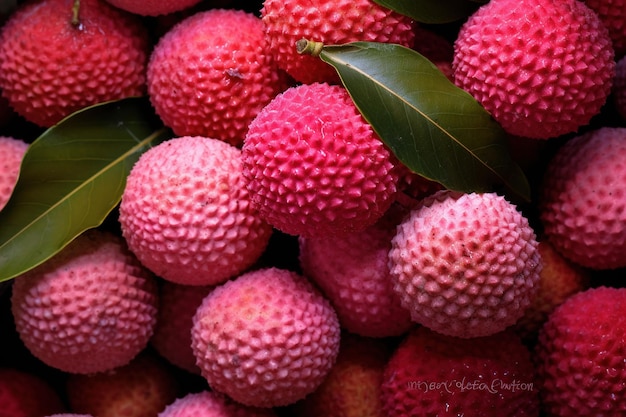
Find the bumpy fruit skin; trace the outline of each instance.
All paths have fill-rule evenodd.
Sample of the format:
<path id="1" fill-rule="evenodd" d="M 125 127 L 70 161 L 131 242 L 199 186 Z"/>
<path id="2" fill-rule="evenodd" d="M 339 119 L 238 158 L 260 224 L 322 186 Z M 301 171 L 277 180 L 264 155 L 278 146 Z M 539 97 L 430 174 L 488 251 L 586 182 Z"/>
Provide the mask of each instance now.
<path id="1" fill-rule="evenodd" d="M 616 57 L 621 58 L 626 52 L 626 0 L 584 0 L 587 6 L 596 12 L 600 19 L 607 28 L 615 50 Z"/>
<path id="2" fill-rule="evenodd" d="M 394 158 L 358 111 L 344 88 L 323 83 L 294 86 L 272 100 L 259 114 L 251 124 L 242 149 L 244 173 L 253 203 L 265 220 L 284 233 L 312 237 L 339 235 L 361 230 L 377 221 L 390 206 L 394 199 L 398 177 Z"/>
<path id="3" fill-rule="evenodd" d="M 198 137 L 179 137 L 159 144 L 143 154 L 130 172 L 122 198 L 119 219 L 123 234 L 130 248 L 142 263 L 157 275 L 169 281 L 185 285 L 214 285 L 225 281 L 253 265 L 265 250 L 272 232 L 272 227 L 263 220 L 253 206 L 242 172 L 241 151 L 233 146 L 217 139 Z"/>
<path id="4" fill-rule="evenodd" d="M 413 330 L 402 342 L 393 354 L 385 369 L 381 391 L 384 415 L 390 417 L 422 416 L 427 417 L 453 417 L 462 416 L 485 417 L 537 417 L 539 413 L 539 400 L 535 372 L 529 351 L 515 334 L 507 330 L 493 335 L 468 339 L 457 338 L 439 334 L 424 327 L 420 327 Z"/>
<path id="5" fill-rule="evenodd" d="M 262 407 L 284 406 L 296 402 L 315 390 L 323 381 L 334 364 L 339 350 L 340 328 L 336 314 L 331 305 L 308 280 L 295 272 L 276 268 L 267 268 L 249 272 L 216 288 L 206 297 L 196 313 L 192 330 L 192 347 L 203 375 L 212 389 L 227 395 L 236 401 L 249 406 Z"/>
<path id="6" fill-rule="evenodd" d="M 400 296 L 394 291 L 388 265 L 388 253 L 391 248 L 391 240 L 404 211 L 394 206 L 380 221 L 362 231 L 339 237 L 321 238 L 299 238 L 299 257 L 301 268 L 305 276 L 315 282 L 332 303 L 338 315 L 342 327 L 353 333 L 369 337 L 383 337 L 398 336 L 407 332 L 413 324 L 408 310 L 400 306 Z"/>
<path id="7" fill-rule="evenodd" d="M 5 136 L 0 138 L 0 210 L 4 207 L 10 198 L 15 187 L 18 177 L 22 160 L 28 148 L 28 144 L 20 139 Z"/>
<path id="8" fill-rule="evenodd" d="M 623 415 L 626 411 L 626 369 L 623 364 L 626 353 L 626 342 L 624 338 L 626 327 L 626 289 L 618 288 L 598 287 L 578 293 L 569 298 L 552 313 L 540 332 L 535 352 L 541 398 L 546 415 L 558 417 L 573 416 L 587 417 L 606 415 Z"/>
<path id="9" fill-rule="evenodd" d="M 160 303 L 158 317 L 151 344 L 157 352 L 171 363 L 191 373 L 199 374 L 200 370 L 196 364 L 196 360 L 191 347 L 191 331 L 194 314 L 204 298 L 214 288 L 210 286 L 195 286 L 175 284 L 167 281 L 162 281 L 160 291 Z"/>
<path id="10" fill-rule="evenodd" d="M 15 368 L 0 368 L 0 416 L 5 417 L 34 417 L 63 412 L 66 411 L 65 407 L 58 392 L 52 387 L 48 381 L 43 379 L 37 375 L 26 371 Z"/>
<path id="11" fill-rule="evenodd" d="M 65 249 L 43 264 L 15 278 L 11 302 L 16 328 L 22 340 L 31 353 L 48 365 L 66 372 L 84 374 L 107 371 L 127 364 L 147 345 L 156 322 L 158 299 L 158 291 L 155 279 L 136 259 L 127 249 L 122 239 L 106 232 L 93 229 L 77 237 Z"/>
<path id="12" fill-rule="evenodd" d="M 298 53 L 295 47 L 297 41 L 304 39 L 331 44 L 340 44 L 355 41 L 367 41 L 400 44 L 412 48 L 415 36 L 414 23 L 411 19 L 392 11 L 369 0 L 314 0 L 310 1 L 294 0 L 265 0 L 261 12 L 261 17 L 265 26 L 265 35 L 269 44 L 269 48 L 279 66 L 298 82 L 308 84 L 318 82 L 339 83 L 339 77 L 333 68 L 318 58 Z"/>
<path id="13" fill-rule="evenodd" d="M 169 14 L 187 9 L 199 3 L 202 0 L 118 0 L 106 0 L 107 2 L 116 7 L 124 10 L 128 12 L 144 16 L 156 16 Z"/>
<path id="14" fill-rule="evenodd" d="M 409 310 L 414 321 L 443 334 L 459 337 L 477 337 L 498 333 L 513 324 L 521 317 L 535 295 L 542 265 L 535 234 L 528 221 L 512 204 L 494 193 L 477 193 L 465 194 L 448 191 L 440 191 L 427 198 L 399 225 L 389 253 L 390 269 L 395 291 L 400 294 L 402 305 Z"/>
<path id="15" fill-rule="evenodd" d="M 545 235 L 552 245 L 568 260 L 588 268 L 597 269 L 613 269 L 626 266 L 626 259 L 623 255 L 626 251 L 626 166 L 623 161 L 626 156 L 626 128 L 603 127 L 580 135 L 569 140 L 557 151 L 544 174 L 544 181 L 541 187 L 540 213 Z"/>
<path id="16" fill-rule="evenodd" d="M 271 409 L 249 407 L 233 401 L 224 395 L 211 391 L 203 391 L 195 393 L 189 393 L 170 404 L 157 417 L 275 417 L 276 413 Z"/>
<path id="17" fill-rule="evenodd" d="M 134 16 L 114 8 L 102 0 L 80 0 L 79 25 L 71 24 L 73 0 L 41 0 L 25 3 L 13 14 L 3 27 L 0 36 L 0 88 L 12 107 L 27 120 L 43 127 L 50 127 L 71 113 L 89 105 L 101 102 L 145 94 L 145 74 L 148 52 L 148 35 L 143 23 Z"/>
<path id="18" fill-rule="evenodd" d="M 476 98 L 510 134 L 539 139 L 547 139 L 576 131 L 600 111 L 610 93 L 615 67 L 614 52 L 608 32 L 596 14 L 579 0 L 495 0 L 479 8 L 462 26 L 455 42 L 455 53 L 453 64 L 455 83 Z"/>
<path id="19" fill-rule="evenodd" d="M 195 14 L 185 19 L 170 30 L 161 38 L 151 54 L 147 72 L 148 93 L 153 106 L 165 125 L 170 126 L 177 136 L 202 136 L 216 138 L 237 146 L 243 142 L 249 124 L 259 111 L 277 94 L 287 88 L 287 79 L 275 64 L 268 51 L 260 18 L 240 10 L 213 9 Z"/>

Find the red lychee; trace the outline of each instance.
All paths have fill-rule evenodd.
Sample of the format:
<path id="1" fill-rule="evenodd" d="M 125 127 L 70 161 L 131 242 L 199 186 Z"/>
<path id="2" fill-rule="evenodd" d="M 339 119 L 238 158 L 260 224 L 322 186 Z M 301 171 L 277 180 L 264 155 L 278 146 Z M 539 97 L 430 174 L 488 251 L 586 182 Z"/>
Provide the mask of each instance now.
<path id="1" fill-rule="evenodd" d="M 621 58 L 626 52 L 626 1 L 622 0 L 584 0 L 587 6 L 596 12 L 600 19 L 607 28 L 614 47 L 617 58 Z"/>
<path id="2" fill-rule="evenodd" d="M 66 411 L 63 403 L 59 394 L 50 384 L 47 380 L 43 379 L 37 375 L 17 368 L 0 368 L 0 417 L 38 417 L 50 414 L 59 413 Z"/>
<path id="3" fill-rule="evenodd" d="M 237 146 L 241 145 L 251 121 L 262 108 L 278 93 L 288 87 L 286 77 L 281 73 L 268 53 L 260 18 L 250 13 L 233 9 L 214 9 L 194 14 L 176 25 L 161 38 L 151 54 L 147 72 L 148 93 L 153 106 L 165 125 L 169 126 L 177 136 L 202 136 L 216 138 Z"/>
<path id="4" fill-rule="evenodd" d="M 553 312 L 541 330 L 535 352 L 539 383 L 540 394 L 546 415 L 564 417 L 575 416 L 585 417 L 609 415 L 614 416 L 626 414 L 626 369 L 624 362 L 626 355 L 626 289 L 620 288 L 598 287 L 578 293 L 570 297 Z"/>
<path id="5" fill-rule="evenodd" d="M 126 364 L 145 348 L 152 334 L 156 320 L 158 300 L 158 291 L 155 279 L 136 259 L 127 249 L 122 239 L 107 232 L 92 229 L 79 236 L 59 253 L 41 265 L 14 279 L 12 298 L 12 311 L 20 337 L 30 352 L 49 366 L 71 373 L 89 373 L 106 371 Z"/>
<path id="6" fill-rule="evenodd" d="M 465 194 L 448 191 L 440 191 L 423 200 L 398 227 L 389 255 L 390 269 L 395 291 L 400 295 L 402 305 L 410 311 L 413 320 L 443 334 L 460 337 L 474 337 L 494 334 L 513 324 L 521 317 L 535 295 L 541 269 L 541 260 L 535 235 L 526 218 L 508 201 L 494 193 L 477 193 Z"/>
<path id="7" fill-rule="evenodd" d="M 43 127 L 50 127 L 71 113 L 90 105 L 106 101 L 145 94 L 145 74 L 148 50 L 148 33 L 142 22 L 135 16 L 114 8 L 102 0 L 81 0 L 77 16 L 73 14 L 74 0 L 41 0 L 23 3 L 17 11 L 13 13 L 0 32 L 0 88 L 12 107 L 27 120 Z"/>
<path id="8" fill-rule="evenodd" d="M 532 138 L 547 139 L 576 131 L 600 111 L 610 93 L 615 67 L 613 47 L 607 30 L 596 14 L 580 0 L 493 0 L 478 9 L 462 26 L 456 40 L 453 64 L 455 83 L 476 98 L 510 134 Z"/>
<path id="9" fill-rule="evenodd" d="M 335 312 L 328 301 L 302 276 L 292 271 L 275 268 L 268 268 L 248 272 L 215 288 L 204 300 L 195 315 L 192 330 L 192 346 L 198 365 L 211 388 L 249 406 L 262 407 L 284 406 L 296 402 L 315 390 L 323 381 L 334 364 L 338 353 L 340 338 L 340 326 Z"/>
<path id="10" fill-rule="evenodd" d="M 288 234 L 312 237 L 325 237 L 359 231 L 376 222 L 390 206 L 396 193 L 398 173 L 394 167 L 395 159 L 359 112 L 344 87 L 320 83 L 292 87 L 272 100 L 259 114 L 251 124 L 242 149 L 244 173 L 254 206 L 258 209 L 262 217 L 276 228 Z"/>
<path id="11" fill-rule="evenodd" d="M 165 15 L 187 9 L 201 2 L 201 0 L 106 0 L 107 2 L 116 7 L 124 10 L 128 12 L 144 16 L 154 16 Z"/>
<path id="12" fill-rule="evenodd" d="M 157 417 L 277 417 L 273 409 L 249 407 L 236 402 L 221 394 L 211 391 L 202 391 L 200 392 L 190 393 L 178 399 L 164 409 Z"/>
<path id="13" fill-rule="evenodd" d="M 18 178 L 23 157 L 27 150 L 29 145 L 23 140 L 5 136 L 0 138 L 0 210 L 6 205 L 12 194 Z"/>
<path id="14" fill-rule="evenodd" d="M 242 174 L 241 150 L 217 139 L 198 137 L 178 137 L 162 143 L 142 154 L 128 176 L 120 207 L 119 219 L 123 234 L 130 248 L 144 265 L 157 275 L 169 281 L 185 285 L 214 285 L 225 281 L 252 266 L 265 250 L 272 232 L 271 226 L 264 221 L 251 203 L 251 197 Z"/>

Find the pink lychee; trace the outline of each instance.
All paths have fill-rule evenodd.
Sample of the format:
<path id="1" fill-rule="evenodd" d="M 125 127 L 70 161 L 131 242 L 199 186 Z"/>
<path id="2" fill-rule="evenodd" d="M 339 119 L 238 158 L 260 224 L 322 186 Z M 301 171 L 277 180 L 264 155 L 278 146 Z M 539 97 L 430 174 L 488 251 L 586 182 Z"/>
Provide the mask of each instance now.
<path id="1" fill-rule="evenodd" d="M 616 57 L 621 58 L 626 52 L 626 1 L 622 0 L 584 0 L 584 3 L 590 8 L 596 12 L 600 19 L 607 28 L 615 50 Z"/>
<path id="2" fill-rule="evenodd" d="M 116 7 L 128 12 L 144 16 L 156 16 L 169 14 L 187 9 L 201 2 L 201 0 L 106 0 L 107 2 Z"/>
<path id="3" fill-rule="evenodd" d="M 165 408 L 157 417 L 275 417 L 276 414 L 274 410 L 267 408 L 261 408 L 249 407 L 236 402 L 221 394 L 211 391 L 202 391 L 187 394 L 179 398 Z"/>
<path id="4" fill-rule="evenodd" d="M 0 138 L 0 210 L 6 205 L 12 194 L 17 181 L 22 160 L 27 150 L 29 145 L 23 140 L 5 136 Z"/>

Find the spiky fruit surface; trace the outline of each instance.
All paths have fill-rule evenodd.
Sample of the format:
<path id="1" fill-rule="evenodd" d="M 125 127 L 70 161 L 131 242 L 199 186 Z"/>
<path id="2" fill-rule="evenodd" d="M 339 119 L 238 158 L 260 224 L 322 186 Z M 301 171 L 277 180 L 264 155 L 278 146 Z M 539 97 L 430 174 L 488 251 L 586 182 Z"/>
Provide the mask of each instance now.
<path id="1" fill-rule="evenodd" d="M 294 44 L 303 38 L 327 44 L 340 44 L 355 41 L 367 41 L 395 43 L 410 47 L 414 45 L 414 24 L 411 19 L 392 11 L 369 0 L 316 0 L 304 2 L 300 0 L 264 0 L 261 12 L 261 17 L 265 26 L 265 35 L 269 44 L 270 50 L 279 66 L 297 81 L 307 84 L 318 82 L 339 83 L 339 78 L 333 68 L 315 57 L 298 54 Z"/>
<path id="2" fill-rule="evenodd" d="M 316 389 L 322 382 L 334 364 L 338 353 L 340 337 L 340 328 L 336 314 L 328 301 L 301 275 L 285 269 L 269 268 L 249 272 L 216 288 L 206 297 L 195 315 L 192 330 L 192 346 L 199 367 L 213 390 L 224 393 L 239 402 L 250 406 L 263 407 L 285 406 L 299 400 Z"/>
<path id="3" fill-rule="evenodd" d="M 201 2 L 201 0 L 129 0 L 106 0 L 107 2 L 116 7 L 124 10 L 128 12 L 145 16 L 156 16 L 169 14 L 187 9 Z"/>
<path id="4" fill-rule="evenodd" d="M 377 221 L 392 204 L 396 192 L 397 172 L 394 168 L 394 158 L 359 112 L 344 88 L 323 83 L 314 83 L 290 88 L 272 100 L 259 114 L 251 124 L 242 149 L 243 171 L 253 202 L 263 218 L 278 229 L 288 234 L 312 237 L 338 235 L 361 230 Z"/>
<path id="5" fill-rule="evenodd" d="M 26 371 L 14 368 L 0 368 L 0 417 L 38 417 L 50 414 L 59 413 L 66 411 L 63 403 L 59 394 L 48 382 L 37 375 Z"/>
<path id="6" fill-rule="evenodd" d="M 391 349 L 387 340 L 361 337 L 344 332 L 341 339 L 341 346 L 336 363 L 323 383 L 314 392 L 290 407 L 291 415 L 295 417 L 383 417 L 380 396 L 384 370 L 391 353 Z"/>
<path id="7" fill-rule="evenodd" d="M 362 231 L 339 237 L 323 238 L 299 238 L 299 256 L 301 268 L 305 276 L 315 282 L 332 303 L 338 315 L 342 327 L 349 331 L 363 336 L 374 337 L 398 336 L 407 332 L 413 324 L 408 310 L 400 306 L 400 296 L 394 291 L 388 265 L 388 253 L 391 248 L 391 240 L 395 233 L 396 227 L 405 211 L 393 209 L 375 224 Z"/>
<path id="8" fill-rule="evenodd" d="M 547 139 L 576 131 L 598 113 L 609 95 L 614 74 L 614 53 L 608 31 L 596 14 L 579 0 L 495 0 L 479 8 L 463 25 L 456 40 L 453 64 L 455 83 L 476 98 L 510 134 L 540 139 Z"/>
<path id="9" fill-rule="evenodd" d="M 73 0 L 41 0 L 25 3 L 13 14 L 3 27 L 0 36 L 0 88 L 12 107 L 27 120 L 44 127 L 52 126 L 70 113 L 96 103 L 145 94 L 145 74 L 148 50 L 147 30 L 136 17 L 114 8 L 102 0 L 80 0 L 79 24 L 72 25 L 72 14 Z"/>
<path id="10" fill-rule="evenodd" d="M 623 364 L 626 353 L 626 341 L 624 337 L 626 330 L 626 289 L 599 287 L 578 293 L 569 298 L 553 312 L 541 330 L 535 352 L 540 390 L 543 406 L 548 416 L 582 416 L 620 415 L 626 413 L 626 369 Z"/>
<path id="11" fill-rule="evenodd" d="M 11 137 L 0 136 L 0 210 L 4 207 L 10 198 L 15 187 L 20 170 L 20 166 L 23 158 L 28 148 L 28 144 L 22 140 Z"/>
<path id="12" fill-rule="evenodd" d="M 441 417 L 471 416 L 478 417 L 535 417 L 539 415 L 539 400 L 534 369 L 530 353 L 515 334 L 507 330 L 493 335 L 469 339 L 463 339 L 442 335 L 420 326 L 414 330 L 405 338 L 389 360 L 384 372 L 381 397 L 385 417 L 404 417 L 408 416 Z"/>
<path id="13" fill-rule="evenodd" d="M 106 232 L 93 229 L 82 234 L 55 256 L 43 264 L 21 275 L 13 283 L 12 310 L 17 330 L 26 347 L 38 358 L 51 367 L 70 373 L 89 373 L 106 371 L 126 364 L 145 348 L 152 334 L 156 319 L 158 299 L 158 290 L 155 280 L 127 249 L 122 239 Z"/>
<path id="14" fill-rule="evenodd" d="M 241 150 L 217 139 L 198 137 L 179 137 L 159 144 L 143 154 L 130 172 L 122 198 L 119 219 L 123 234 L 130 248 L 144 265 L 166 280 L 185 285 L 212 285 L 223 282 L 242 272 L 256 262 L 265 249 L 272 232 L 271 226 L 264 222 L 251 203 L 251 198 L 242 175 Z"/>
<path id="15" fill-rule="evenodd" d="M 525 310 L 524 314 L 514 325 L 515 331 L 525 340 L 531 342 L 535 340 L 538 332 L 554 309 L 571 296 L 588 288 L 590 276 L 588 271 L 577 266 L 560 255 L 548 241 L 540 241 L 538 248 L 543 266 L 540 276 L 537 293 L 533 298 L 529 307 Z"/>
<path id="16" fill-rule="evenodd" d="M 196 364 L 196 360 L 191 347 L 191 331 L 194 314 L 204 298 L 214 288 L 210 286 L 198 286 L 180 285 L 163 280 L 160 290 L 160 303 L 158 317 L 151 344 L 159 354 L 173 364 L 191 373 L 199 374 L 200 370 Z"/>
<path id="17" fill-rule="evenodd" d="M 192 15 L 175 26 L 159 40 L 151 55 L 147 72 L 148 93 L 154 108 L 165 124 L 179 136 L 203 136 L 216 138 L 235 145 L 241 145 L 249 124 L 256 115 L 274 96 L 287 87 L 286 78 L 278 69 L 268 52 L 260 18 L 240 10 L 213 9 Z"/>
<path id="18" fill-rule="evenodd" d="M 600 19 L 607 28 L 615 50 L 616 56 L 620 59 L 626 52 L 626 0 L 584 0 L 587 6 L 596 12 Z"/>
<path id="19" fill-rule="evenodd" d="M 413 320 L 443 334 L 460 337 L 484 336 L 502 331 L 521 317 L 535 295 L 541 269 L 541 260 L 535 235 L 526 218 L 509 202 L 494 193 L 468 194 L 440 191 L 427 198 L 399 225 L 389 253 L 390 268 L 395 290 L 400 294 L 402 305 L 410 311 Z"/>
<path id="20" fill-rule="evenodd" d="M 233 401 L 227 397 L 218 393 L 210 391 L 201 391 L 203 392 L 190 393 L 176 400 L 158 415 L 158 417 L 275 417 L 276 413 L 271 409 L 249 407 Z"/>
<path id="21" fill-rule="evenodd" d="M 127 364 L 110 371 L 87 375 L 75 374 L 69 375 L 66 381 L 66 395 L 71 411 L 88 414 L 100 417 L 154 417 L 177 398 L 179 386 L 174 373 L 165 360 L 155 354 L 144 351 Z"/>
<path id="22" fill-rule="evenodd" d="M 626 155 L 626 128 L 603 127 L 572 138 L 557 151 L 544 174 L 544 182 L 541 188 L 540 215 L 544 228 L 545 236 L 562 255 L 571 261 L 588 268 L 597 269 L 612 269 L 626 266 L 626 260 L 623 256 L 626 250 L 626 165 L 623 160 Z"/>

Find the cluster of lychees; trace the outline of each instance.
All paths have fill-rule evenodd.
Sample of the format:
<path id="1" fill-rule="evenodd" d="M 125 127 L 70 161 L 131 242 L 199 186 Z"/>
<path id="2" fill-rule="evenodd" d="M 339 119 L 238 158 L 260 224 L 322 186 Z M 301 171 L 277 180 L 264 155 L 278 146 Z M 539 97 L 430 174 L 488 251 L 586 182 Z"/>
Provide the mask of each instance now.
<path id="1" fill-rule="evenodd" d="M 605 279 L 609 271 L 617 277 L 626 265 L 626 57 L 626 3 L 622 0 L 490 0 L 453 29 L 424 25 L 369 0 L 272 0 L 210 4 L 197 0 L 143 1 L 121 0 L 35 0 L 20 2 L 0 27 L 0 88 L 7 112 L 0 138 L 0 209 L 9 200 L 30 140 L 10 128 L 28 125 L 44 129 L 91 104 L 146 94 L 159 118 L 176 136 L 144 152 L 130 173 L 112 223 L 83 233 L 52 259 L 14 279 L 0 300 L 11 320 L 0 327 L 0 341 L 14 338 L 45 376 L 3 357 L 0 361 L 0 417 L 123 416 L 593 416 L 626 414 L 626 289 Z M 294 44 L 302 38 L 330 44 L 364 41 L 401 44 L 425 55 L 456 85 L 471 94 L 509 134 L 512 147 L 532 180 L 534 203 L 518 207 L 505 194 L 450 191 L 404 167 L 361 115 L 333 68 L 318 58 L 299 54 Z"/>

